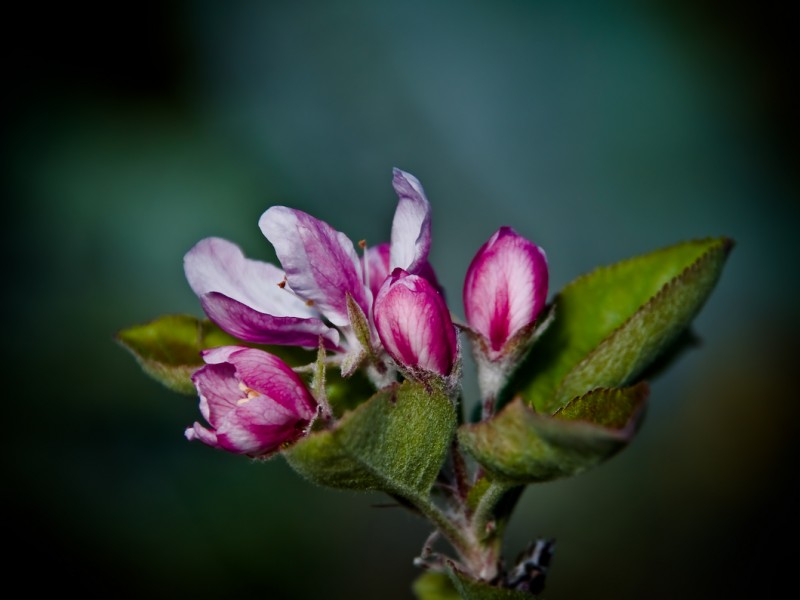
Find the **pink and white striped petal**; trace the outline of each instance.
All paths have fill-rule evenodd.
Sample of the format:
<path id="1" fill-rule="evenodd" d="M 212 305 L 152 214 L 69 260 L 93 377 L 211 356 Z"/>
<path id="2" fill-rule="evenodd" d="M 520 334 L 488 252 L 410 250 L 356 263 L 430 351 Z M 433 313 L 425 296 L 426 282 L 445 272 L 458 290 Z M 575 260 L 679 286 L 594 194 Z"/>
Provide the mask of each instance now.
<path id="1" fill-rule="evenodd" d="M 213 292 L 200 297 L 202 308 L 210 319 L 230 335 L 247 342 L 273 345 L 289 345 L 315 349 L 319 344 L 319 337 L 322 336 L 327 347 L 331 349 L 338 348 L 340 336 L 337 330 L 328 326 L 318 318 L 279 317 L 262 313 L 220 293 Z"/>
<path id="2" fill-rule="evenodd" d="M 395 167 L 393 171 L 393 186 L 399 198 L 392 225 L 391 236 L 390 269 L 401 268 L 412 274 L 418 274 L 427 261 L 431 245 L 431 208 L 420 183 L 416 177 Z"/>
<path id="3" fill-rule="evenodd" d="M 386 243 L 382 243 L 375 246 L 371 246 L 366 249 L 363 256 L 363 267 L 367 277 L 368 287 L 375 298 L 385 279 L 389 276 L 390 270 L 390 244 Z"/>
<path id="4" fill-rule="evenodd" d="M 449 311 L 442 297 L 427 280 L 419 276 L 409 274 L 401 269 L 395 269 L 380 290 L 375 302 L 374 311 L 376 327 L 383 346 L 398 365 L 411 369 L 419 369 L 447 377 L 453 369 L 458 353 L 456 331 L 449 316 Z"/>
<path id="5" fill-rule="evenodd" d="M 312 419 L 316 413 L 317 403 L 311 396 L 301 378 L 278 357 L 257 349 L 246 348 L 232 354 L 227 360 L 236 367 L 237 376 L 245 387 L 271 399 L 271 401 L 291 411 L 299 417 L 308 420 Z"/>
<path id="6" fill-rule="evenodd" d="M 494 354 L 500 353 L 507 342 L 523 328 L 535 322 L 546 303 L 548 284 L 548 272 L 546 256 L 542 249 L 518 234 L 511 227 L 501 227 L 478 251 L 468 269 L 463 290 L 463 299 L 466 319 L 470 327 L 488 340 L 490 351 Z"/>
<path id="7" fill-rule="evenodd" d="M 234 411 L 229 412 L 219 423 L 215 431 L 218 448 L 232 452 L 253 455 L 264 455 L 274 453 L 284 444 L 295 440 L 304 434 L 310 420 L 299 418 L 294 412 L 264 396 L 257 396 L 245 402 Z"/>
<path id="8" fill-rule="evenodd" d="M 305 318 L 318 317 L 319 313 L 285 287 L 285 272 L 271 264 L 246 258 L 237 245 L 224 239 L 212 237 L 199 241 L 184 257 L 184 270 L 190 286 L 199 297 L 214 292 L 224 295 L 260 313 L 280 317 L 294 317 Z"/>
<path id="9" fill-rule="evenodd" d="M 260 218 L 259 225 L 263 233 L 275 248 L 278 257 L 286 273 L 288 283 L 297 295 L 312 303 L 314 307 L 336 326 L 345 326 L 349 324 L 346 301 L 346 292 L 350 294 L 366 314 L 371 300 L 363 284 L 361 263 L 351 241 L 346 235 L 335 230 L 327 224 L 301 211 L 281 206 L 275 206 L 268 209 Z"/>

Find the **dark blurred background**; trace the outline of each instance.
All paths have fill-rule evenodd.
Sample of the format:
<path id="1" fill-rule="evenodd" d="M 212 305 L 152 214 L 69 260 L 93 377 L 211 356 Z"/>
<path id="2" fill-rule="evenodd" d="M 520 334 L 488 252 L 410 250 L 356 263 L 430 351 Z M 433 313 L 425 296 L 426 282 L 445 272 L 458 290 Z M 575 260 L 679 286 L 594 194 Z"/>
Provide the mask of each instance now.
<path id="1" fill-rule="evenodd" d="M 272 258 L 256 224 L 268 205 L 286 204 L 309 211 L 356 239 L 386 240 L 396 199 L 389 183 L 393 165 L 418 175 L 433 205 L 433 262 L 458 314 L 462 277 L 475 250 L 500 226 L 507 223 L 548 250 L 553 292 L 589 269 L 685 239 L 726 234 L 738 242 L 717 288 L 693 327 L 703 341 L 653 385 L 649 414 L 634 444 L 608 463 L 580 477 L 527 489 L 511 525 L 506 553 L 512 557 L 534 536 L 554 536 L 559 544 L 546 595 L 550 600 L 775 597 L 781 584 L 794 585 L 798 489 L 797 305 L 798 207 L 797 34 L 789 3 L 670 2 L 374 1 L 336 2 L 141 2 L 19 4 L 4 17 L 3 228 L 6 393 L 4 475 L 6 582 L 22 580 L 29 591 L 51 586 L 92 597 L 411 598 L 412 561 L 427 534 L 426 524 L 398 508 L 377 508 L 384 496 L 322 490 L 302 480 L 280 458 L 259 464 L 184 441 L 183 429 L 198 417 L 196 400 L 168 392 L 142 374 L 131 357 L 112 340 L 116 330 L 167 313 L 201 313 L 182 273 L 182 256 L 199 238 L 215 234 L 235 241 L 253 258 Z"/>

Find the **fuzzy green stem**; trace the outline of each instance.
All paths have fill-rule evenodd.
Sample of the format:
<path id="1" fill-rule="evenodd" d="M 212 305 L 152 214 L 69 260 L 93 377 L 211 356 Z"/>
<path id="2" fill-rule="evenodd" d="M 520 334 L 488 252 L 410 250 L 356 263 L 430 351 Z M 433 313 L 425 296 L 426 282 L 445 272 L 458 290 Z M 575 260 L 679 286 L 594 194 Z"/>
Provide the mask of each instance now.
<path id="1" fill-rule="evenodd" d="M 478 540 L 484 540 L 491 532 L 486 531 L 489 523 L 494 517 L 493 511 L 502 498 L 513 486 L 508 484 L 492 481 L 489 486 L 481 497 L 472 515 L 472 520 L 473 530 Z"/>
<path id="2" fill-rule="evenodd" d="M 453 547 L 462 557 L 466 557 L 471 554 L 474 543 L 465 536 L 463 530 L 438 507 L 434 503 L 429 500 L 415 499 L 413 503 L 427 519 L 433 523 L 440 532 L 450 543 Z"/>

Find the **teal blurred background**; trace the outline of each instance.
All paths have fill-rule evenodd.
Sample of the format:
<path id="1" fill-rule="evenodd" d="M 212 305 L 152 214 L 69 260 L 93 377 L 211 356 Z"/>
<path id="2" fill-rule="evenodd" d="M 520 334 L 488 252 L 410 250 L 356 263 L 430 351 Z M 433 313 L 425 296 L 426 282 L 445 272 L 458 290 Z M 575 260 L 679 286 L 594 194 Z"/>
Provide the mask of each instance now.
<path id="1" fill-rule="evenodd" d="M 339 2 L 188 2 L 39 5 L 8 14 L 4 35 L 7 91 L 3 123 L 4 254 L 9 260 L 3 298 L 9 338 L 3 358 L 7 402 L 4 461 L 5 542 L 13 567 L 34 569 L 27 590 L 54 585 L 92 597 L 216 597 L 409 599 L 414 558 L 428 532 L 423 522 L 397 508 L 377 508 L 384 496 L 327 491 L 299 479 L 280 458 L 259 464 L 184 441 L 183 429 L 198 417 L 196 400 L 170 393 L 142 374 L 130 356 L 113 342 L 115 330 L 168 313 L 201 313 L 182 274 L 182 254 L 208 234 L 235 240 L 252 258 L 272 259 L 271 248 L 256 226 L 267 206 L 284 203 L 311 212 L 352 237 L 375 243 L 386 240 L 396 199 L 390 185 L 393 165 L 419 176 L 433 205 L 433 263 L 458 315 L 462 278 L 476 248 L 506 223 L 547 249 L 553 292 L 592 267 L 694 237 L 728 235 L 737 241 L 720 283 L 693 327 L 702 342 L 653 385 L 650 411 L 633 445 L 605 465 L 574 479 L 528 488 L 511 524 L 506 554 L 512 558 L 534 536 L 553 536 L 559 545 L 545 595 L 550 600 L 771 597 L 794 578 L 798 491 L 798 275 L 796 33 L 786 5 L 680 1 L 651 3 L 374 1 Z"/>

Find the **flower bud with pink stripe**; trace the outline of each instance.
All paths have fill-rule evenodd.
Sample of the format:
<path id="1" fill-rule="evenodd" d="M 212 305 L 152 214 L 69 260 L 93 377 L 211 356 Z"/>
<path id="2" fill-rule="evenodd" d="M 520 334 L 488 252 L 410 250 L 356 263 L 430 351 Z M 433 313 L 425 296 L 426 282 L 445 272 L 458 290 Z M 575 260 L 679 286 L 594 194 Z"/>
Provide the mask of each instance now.
<path id="1" fill-rule="evenodd" d="M 466 319 L 470 328 L 481 337 L 481 347 L 489 360 L 496 360 L 507 354 L 509 342 L 534 324 L 545 306 L 548 288 L 548 271 L 546 255 L 540 247 L 519 235 L 511 227 L 501 227 L 478 251 L 468 269 L 463 290 L 463 299 Z"/>
<path id="2" fill-rule="evenodd" d="M 210 446 L 231 452 L 253 456 L 267 456 L 305 435 L 318 412 L 317 403 L 298 376 L 279 358 L 261 350 L 238 346 L 225 346 L 203 351 L 205 365 L 193 374 L 192 379 L 199 393 L 201 413 L 211 427 L 206 427 L 197 422 L 185 432 L 187 439 L 201 441 Z"/>
<path id="3" fill-rule="evenodd" d="M 374 304 L 374 314 L 377 331 L 384 348 L 399 366 L 412 374 L 422 372 L 447 377 L 452 373 L 458 358 L 457 334 L 444 299 L 429 281 L 421 276 L 411 274 L 397 267 L 382 285 Z"/>

